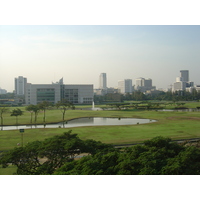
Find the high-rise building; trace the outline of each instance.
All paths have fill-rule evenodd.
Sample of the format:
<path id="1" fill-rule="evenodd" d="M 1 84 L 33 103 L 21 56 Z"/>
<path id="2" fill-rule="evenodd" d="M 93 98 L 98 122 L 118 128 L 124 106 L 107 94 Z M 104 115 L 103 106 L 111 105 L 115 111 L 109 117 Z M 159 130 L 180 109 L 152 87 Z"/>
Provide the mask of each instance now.
<path id="1" fill-rule="evenodd" d="M 189 70 L 180 70 L 180 77 L 178 77 L 177 76 L 176 81 L 173 85 L 173 89 L 174 93 L 176 91 L 182 91 L 187 89 L 188 91 L 188 88 L 193 87 L 194 87 L 194 82 L 189 81 Z"/>
<path id="2" fill-rule="evenodd" d="M 107 80 L 106 73 L 101 73 L 99 77 L 99 89 L 103 89 L 106 90 L 107 88 Z"/>
<path id="3" fill-rule="evenodd" d="M 132 93 L 133 89 L 132 84 L 132 80 L 130 79 L 124 79 L 126 80 L 118 81 L 118 86 L 119 92 L 123 94 L 128 93 Z"/>
<path id="4" fill-rule="evenodd" d="M 144 86 L 145 82 L 145 79 L 141 77 L 139 78 L 137 78 L 136 81 L 136 88 L 139 87 L 140 87 Z"/>
<path id="5" fill-rule="evenodd" d="M 187 82 L 189 82 L 189 70 L 181 70 L 180 72 L 181 76 L 180 76 L 182 79 L 182 81 Z"/>
<path id="6" fill-rule="evenodd" d="M 186 82 L 180 81 L 179 82 L 175 82 L 173 85 L 173 91 L 182 91 L 186 89 Z"/>
<path id="7" fill-rule="evenodd" d="M 24 76 L 20 76 L 17 78 L 15 78 L 15 94 L 18 95 L 25 95 L 26 86 L 27 82 L 27 78 L 22 77 Z"/>
<path id="8" fill-rule="evenodd" d="M 145 84 L 144 85 L 147 89 L 147 90 L 152 88 L 152 79 L 148 78 L 150 79 L 145 79 Z"/>
<path id="9" fill-rule="evenodd" d="M 148 78 L 150 79 L 146 79 L 141 77 L 139 78 L 137 78 L 136 81 L 135 89 L 138 90 L 140 90 L 142 92 L 146 92 L 148 90 L 156 89 L 156 87 L 154 86 L 152 86 L 152 79 Z"/>
<path id="10" fill-rule="evenodd" d="M 6 94 L 7 92 L 7 90 L 3 89 L 0 88 L 0 94 Z"/>

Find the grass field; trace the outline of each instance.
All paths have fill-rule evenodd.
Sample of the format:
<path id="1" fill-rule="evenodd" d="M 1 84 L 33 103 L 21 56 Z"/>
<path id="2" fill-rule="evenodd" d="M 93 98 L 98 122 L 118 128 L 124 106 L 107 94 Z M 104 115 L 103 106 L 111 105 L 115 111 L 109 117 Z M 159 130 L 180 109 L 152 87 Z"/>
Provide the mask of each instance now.
<path id="1" fill-rule="evenodd" d="M 175 112 L 153 111 L 102 111 L 80 110 L 68 110 L 66 114 L 66 120 L 83 117 L 126 117 L 139 118 L 154 119 L 158 121 L 154 123 L 133 125 L 123 126 L 110 126 L 88 127 L 82 127 L 66 129 L 67 128 L 58 128 L 50 129 L 46 128 L 40 129 L 25 129 L 25 132 L 23 134 L 24 145 L 31 141 L 40 140 L 44 140 L 44 139 L 67 131 L 72 129 L 72 133 L 78 134 L 81 139 L 92 139 L 106 143 L 121 144 L 141 142 L 145 140 L 150 139 L 156 136 L 160 136 L 169 137 L 173 139 L 183 139 L 196 138 L 200 137 L 200 112 Z M 21 133 L 19 133 L 19 130 L 14 130 L 10 131 L 0 131 L 0 151 L 8 150 L 18 146 L 16 144 L 21 142 Z M 62 117 L 62 113 L 58 110 L 47 110 L 46 115 L 46 123 L 52 123 L 61 121 Z M 25 108 L 20 107 L 20 109 L 24 110 L 24 115 L 19 117 L 19 124 L 30 124 L 30 113 L 25 111 Z M 0 175 L 6 175 L 13 174 L 16 170 L 16 166 L 10 166 L 7 168 L 2 168 L 0 165 Z M 15 125 L 15 117 L 11 117 L 9 112 L 4 117 L 4 123 L 7 125 Z M 194 108 L 200 104 L 199 101 L 195 103 L 190 103 L 186 106 L 189 108 Z M 37 122 L 42 124 L 43 116 L 43 112 L 39 113 Z M 171 109 L 169 107 L 165 109 Z M 14 108 L 10 108 L 11 111 Z"/>
<path id="2" fill-rule="evenodd" d="M 0 175 L 13 175 L 13 173 L 15 173 L 17 169 L 17 167 L 12 165 L 11 165 L 6 168 L 2 168 L 0 165 Z"/>
<path id="3" fill-rule="evenodd" d="M 28 142 L 36 140 L 41 140 L 70 130 L 74 133 L 78 134 L 81 139 L 92 139 L 101 141 L 107 143 L 119 144 L 140 142 L 154 137 L 160 135 L 174 139 L 196 138 L 200 136 L 200 112 L 175 112 L 153 111 L 102 111 L 80 110 L 68 110 L 66 114 L 66 120 L 82 117 L 123 117 L 142 118 L 153 119 L 158 120 L 158 122 L 140 125 L 118 126 L 109 126 L 89 127 L 82 127 L 66 129 L 67 128 L 58 128 L 50 129 L 46 128 L 40 129 L 26 129 L 23 135 L 24 145 Z M 21 142 L 21 134 L 18 129 L 11 131 L 0 131 L 0 150 L 7 150 L 17 146 L 16 144 Z M 46 113 L 46 123 L 58 122 L 62 120 L 62 113 L 58 110 L 48 110 Z M 30 123 L 30 113 L 25 111 L 23 116 L 19 116 L 19 124 L 26 124 Z M 8 125 L 15 125 L 15 117 L 10 117 L 9 113 L 7 113 L 4 118 L 4 123 Z M 38 114 L 38 123 L 42 123 L 43 113 Z"/>

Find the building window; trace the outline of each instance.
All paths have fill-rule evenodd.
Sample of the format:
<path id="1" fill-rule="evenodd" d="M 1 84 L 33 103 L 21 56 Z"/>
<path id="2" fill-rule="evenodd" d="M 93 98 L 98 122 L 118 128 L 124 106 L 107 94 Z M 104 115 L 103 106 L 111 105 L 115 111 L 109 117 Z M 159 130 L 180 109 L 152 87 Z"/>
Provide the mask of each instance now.
<path id="1" fill-rule="evenodd" d="M 44 101 L 48 101 L 54 103 L 55 103 L 55 89 L 48 89 L 45 88 L 41 89 L 37 89 L 37 103 L 40 103 Z"/>
<path id="2" fill-rule="evenodd" d="M 92 104 L 93 100 L 93 98 L 83 98 L 83 103 L 88 104 Z"/>
<path id="3" fill-rule="evenodd" d="M 65 89 L 64 94 L 64 98 L 74 104 L 77 104 L 78 102 L 78 89 Z"/>

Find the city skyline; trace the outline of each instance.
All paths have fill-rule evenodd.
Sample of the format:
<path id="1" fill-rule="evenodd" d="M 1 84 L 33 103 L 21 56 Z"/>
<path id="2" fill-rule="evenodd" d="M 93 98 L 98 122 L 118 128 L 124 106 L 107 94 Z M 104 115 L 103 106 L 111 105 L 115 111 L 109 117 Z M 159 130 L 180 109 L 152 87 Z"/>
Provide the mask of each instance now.
<path id="1" fill-rule="evenodd" d="M 173 84 L 180 70 L 190 70 L 190 79 L 196 84 L 200 84 L 199 76 L 200 72 L 199 64 L 200 60 L 198 53 L 200 50 L 200 26 L 140 26 L 136 25 L 126 26 L 127 25 L 119 26 L 72 26 L 68 25 L 58 26 L 4 26 L 0 25 L 0 64 L 1 68 L 0 81 L 0 88 L 5 89 L 9 92 L 14 91 L 14 78 L 20 76 L 26 77 L 28 82 L 35 84 L 39 83 L 46 84 L 54 82 L 63 77 L 66 84 L 93 84 L 95 89 L 99 87 L 99 75 L 104 71 L 107 75 L 107 87 L 117 87 L 118 81 L 125 79 L 132 79 L 134 84 L 134 80 L 140 77 L 151 78 L 156 88 L 161 88 L 165 89 L 170 87 L 169 85 Z"/>

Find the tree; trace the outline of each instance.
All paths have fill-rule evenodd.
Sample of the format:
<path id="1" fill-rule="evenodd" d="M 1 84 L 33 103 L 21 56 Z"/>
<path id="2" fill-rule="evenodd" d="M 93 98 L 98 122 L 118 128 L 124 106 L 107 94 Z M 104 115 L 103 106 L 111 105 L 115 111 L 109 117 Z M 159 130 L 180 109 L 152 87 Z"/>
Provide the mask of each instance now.
<path id="1" fill-rule="evenodd" d="M 112 106 L 120 110 L 122 110 L 120 109 L 126 106 L 126 105 L 130 105 L 130 103 L 110 103 L 106 105 L 111 106 Z"/>
<path id="2" fill-rule="evenodd" d="M 32 105 L 27 106 L 25 109 L 30 112 L 31 115 L 30 122 L 32 125 L 32 118 L 34 110 L 34 105 L 30 104 Z"/>
<path id="3" fill-rule="evenodd" d="M 52 105 L 51 103 L 47 101 L 45 101 L 41 102 L 39 105 L 38 103 L 38 107 L 42 110 L 43 110 L 44 114 L 43 118 L 43 122 L 45 125 L 46 121 L 46 109 Z"/>
<path id="4" fill-rule="evenodd" d="M 62 101 L 57 102 L 56 107 L 59 108 L 60 108 L 60 110 L 62 113 L 62 118 L 63 124 L 64 126 L 65 116 L 66 110 L 69 108 L 75 109 L 74 105 L 70 102 L 66 100 L 62 100 Z"/>
<path id="5" fill-rule="evenodd" d="M 37 121 L 37 116 L 40 110 L 39 106 L 37 105 L 31 105 L 31 108 L 34 113 L 35 117 L 34 118 L 35 125 Z"/>
<path id="6" fill-rule="evenodd" d="M 1 123 L 1 130 L 3 130 L 3 114 L 9 111 L 9 109 L 8 108 L 4 106 L 5 107 L 0 107 L 0 111 Z"/>
<path id="7" fill-rule="evenodd" d="M 118 163 L 118 159 L 120 154 L 118 150 L 116 150 L 106 154 L 98 153 L 92 156 L 89 155 L 78 160 L 75 160 L 71 162 L 66 163 L 60 168 L 56 170 L 55 170 L 54 174 L 57 175 L 115 175 L 116 173 L 115 167 Z"/>
<path id="8" fill-rule="evenodd" d="M 17 147 L 12 150 L 3 153 L 3 154 L 0 160 L 0 164 L 1 163 L 3 168 L 7 168 L 10 163 L 13 165 L 17 166 L 17 170 L 16 174 L 21 175 L 28 175 L 39 174 L 38 170 L 42 165 L 39 160 L 39 152 L 38 150 L 42 142 L 36 141 L 29 143 L 24 147 Z"/>
<path id="9" fill-rule="evenodd" d="M 71 134 L 71 131 L 67 132 L 66 131 L 63 135 L 55 136 L 51 138 L 45 140 L 39 150 L 39 154 L 41 158 L 45 158 L 47 159 L 43 164 L 43 169 L 46 175 L 47 174 L 52 174 L 56 169 L 61 167 L 64 163 L 69 162 L 71 162 L 78 155 L 82 152 L 84 148 L 84 144 L 82 140 L 78 138 L 76 134 Z"/>
<path id="10" fill-rule="evenodd" d="M 162 168 L 161 173 L 161 174 L 165 175 L 169 174 L 174 175 L 200 175 L 200 153 L 199 149 L 193 146 L 189 146 L 179 153 L 177 156 L 170 159 L 168 161 L 167 165 Z"/>
<path id="11" fill-rule="evenodd" d="M 110 152 L 114 150 L 113 145 L 109 144 L 101 143 L 103 142 L 92 140 L 93 139 L 88 139 L 84 141 L 85 147 L 84 151 L 90 153 L 88 154 L 94 155 L 100 152 L 101 153 L 106 153 Z"/>
<path id="12" fill-rule="evenodd" d="M 110 174 L 127 175 L 154 175 L 169 174 L 167 175 L 176 174 L 200 174 L 200 150 L 194 146 L 190 147 L 182 146 L 175 142 L 172 142 L 171 139 L 162 137 L 157 137 L 150 140 L 145 141 L 143 145 L 137 145 L 120 150 L 122 151 L 112 150 L 107 152 L 103 151 L 99 151 L 92 155 L 65 164 L 60 168 L 55 171 L 54 174 L 75 174 L 106 175 Z"/>
<path id="13" fill-rule="evenodd" d="M 71 134 L 71 130 L 61 135 L 54 136 L 43 141 L 37 141 L 29 143 L 24 147 L 18 147 L 2 154 L 0 158 L 0 163 L 2 167 L 6 167 L 10 164 L 17 165 L 17 174 L 48 174 L 65 175 L 74 174 L 81 175 L 85 174 L 92 175 L 161 175 L 181 175 L 185 174 L 196 175 L 200 175 L 200 149 L 194 146 L 184 146 L 172 141 L 170 138 L 158 137 L 145 141 L 142 145 L 140 144 L 125 148 L 121 150 L 115 148 L 111 145 L 91 140 L 82 140 L 75 134 Z M 79 159 L 73 159 L 82 153 L 86 155 Z"/>
<path id="14" fill-rule="evenodd" d="M 16 125 L 18 125 L 18 116 L 19 116 L 23 115 L 23 111 L 18 108 L 13 110 L 12 109 L 11 116 L 15 116 L 16 118 Z"/>
<path id="15" fill-rule="evenodd" d="M 13 149 L 7 152 L 4 152 L 0 159 L 0 163 L 5 169 L 10 163 L 17 166 L 17 174 L 28 174 L 32 175 L 43 174 L 51 174 L 58 168 L 62 166 L 65 162 L 70 162 L 78 155 L 84 150 L 85 146 L 82 140 L 78 138 L 76 134 L 71 134 L 71 130 L 61 135 L 55 136 L 51 138 L 46 139 L 43 141 L 37 141 L 28 143 L 25 147 L 18 147 Z M 41 158 L 43 158 L 43 162 L 41 162 Z"/>

